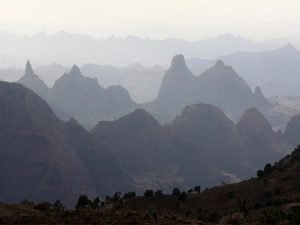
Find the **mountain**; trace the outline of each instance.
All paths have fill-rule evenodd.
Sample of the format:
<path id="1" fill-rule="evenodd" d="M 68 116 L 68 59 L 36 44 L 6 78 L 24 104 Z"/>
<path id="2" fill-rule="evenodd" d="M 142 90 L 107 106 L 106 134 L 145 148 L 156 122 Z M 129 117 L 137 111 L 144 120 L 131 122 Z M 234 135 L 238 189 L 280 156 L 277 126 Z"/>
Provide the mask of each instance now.
<path id="1" fill-rule="evenodd" d="M 298 131 L 300 127 L 300 114 L 296 114 L 298 115 L 293 116 L 288 123 L 285 131 L 283 137 L 284 135 L 284 140 L 288 143 L 295 147 L 295 146 L 299 145 L 299 140 L 300 136 Z"/>
<path id="2" fill-rule="evenodd" d="M 264 166 L 269 159 L 270 162 L 274 162 L 278 160 L 288 153 L 288 150 L 292 147 L 285 143 L 282 138 L 281 133 L 277 133 L 272 129 L 271 125 L 263 115 L 255 108 L 251 108 L 246 111 L 238 122 L 237 125 L 238 130 L 242 137 L 248 152 L 247 155 L 248 160 L 252 162 L 253 166 L 260 168 Z"/>
<path id="3" fill-rule="evenodd" d="M 222 60 L 218 60 L 214 66 L 206 70 L 199 76 L 194 76 L 186 66 L 184 57 L 181 55 L 177 55 L 173 57 L 170 69 L 166 73 L 161 85 L 158 97 L 153 101 L 144 105 L 145 109 L 149 110 L 158 119 L 164 123 L 169 122 L 187 105 L 199 103 L 201 102 L 214 105 L 222 109 L 228 117 L 235 121 L 237 121 L 245 110 L 250 107 L 257 107 L 264 110 L 270 108 L 271 104 L 264 97 L 260 88 L 257 88 L 254 94 L 248 85 L 235 71 L 231 66 L 226 66 Z"/>
<path id="4" fill-rule="evenodd" d="M 90 129 L 102 120 L 114 120 L 134 110 L 137 106 L 131 99 L 127 90 L 119 86 L 110 87 L 106 89 L 99 85 L 97 79 L 83 76 L 79 68 L 74 65 L 69 73 L 66 73 L 56 81 L 47 98 L 47 100 L 53 108 L 58 116 L 64 120 L 68 120 L 73 117 L 86 128 Z"/>
<path id="5" fill-rule="evenodd" d="M 29 61 L 27 61 L 24 75 L 17 81 L 35 92 L 44 99 L 47 97 L 48 93 L 48 88 L 46 84 L 35 74 Z"/>
<path id="6" fill-rule="evenodd" d="M 241 51 L 219 57 L 226 63 L 233 66 L 239 75 L 240 74 L 250 86 L 252 89 L 259 85 L 267 96 L 300 96 L 298 88 L 300 81 L 297 76 L 300 72 L 300 53 L 297 48 L 290 44 L 285 45 L 285 46 L 272 50 L 256 52 Z M 187 60 L 187 64 L 195 74 L 199 74 L 214 64 L 215 60 L 198 59 L 194 58 Z"/>
<path id="7" fill-rule="evenodd" d="M 194 93 L 193 94 L 194 89 L 193 85 L 194 85 L 196 80 L 194 76 L 191 72 L 187 67 L 185 63 L 184 55 L 175 55 L 172 59 L 171 66 L 166 72 L 162 81 L 160 89 L 158 94 L 157 101 L 166 102 L 171 102 L 171 104 L 182 104 L 182 102 L 186 102 L 193 97 Z M 185 90 L 181 91 L 178 90 Z"/>
<path id="8" fill-rule="evenodd" d="M 46 102 L 33 92 L 26 88 L 20 84 L 0 82 L 0 168 L 0 202 L 19 202 L 25 199 L 30 199 L 36 201 L 54 201 L 59 198 L 69 206 L 74 204 L 79 194 L 83 193 L 91 195 L 105 195 L 110 193 L 111 186 L 117 189 L 125 188 L 127 182 L 116 157 L 109 147 L 95 139 L 77 123 L 73 119 L 66 124 L 57 118 Z"/>
<path id="9" fill-rule="evenodd" d="M 50 64 L 54 62 L 65 65 L 77 64 L 80 65 L 87 63 L 110 65 L 119 66 L 123 66 L 138 62 L 150 66 L 157 64 L 164 66 L 168 64 L 168 59 L 178 52 L 183 52 L 189 58 L 199 57 L 204 58 L 215 58 L 221 55 L 227 55 L 239 51 L 258 51 L 274 49 L 278 47 L 283 43 L 288 43 L 288 40 L 280 41 L 269 40 L 265 42 L 258 42 L 250 40 L 246 38 L 231 34 L 225 34 L 196 41 L 188 41 L 180 39 L 172 38 L 162 40 L 130 36 L 123 38 L 113 36 L 105 38 L 97 38 L 86 35 L 77 34 L 62 31 L 49 35 L 42 32 L 32 36 L 16 35 L 5 32 L 0 32 L 0 53 L 9 57 L 11 65 L 5 64 L 6 66 L 20 66 L 19 61 L 14 58 L 27 58 L 34 59 L 39 65 Z"/>
<path id="10" fill-rule="evenodd" d="M 249 173 L 243 164 L 246 159 L 245 156 L 245 150 L 242 138 L 233 122 L 229 119 L 226 116 L 221 110 L 214 106 L 201 103 L 193 105 L 186 106 L 180 115 L 171 123 L 167 125 L 168 128 L 182 137 L 196 145 L 199 152 L 209 163 L 211 167 L 215 168 L 224 174 L 230 174 L 236 177 L 240 178 L 249 176 Z"/>
<path id="11" fill-rule="evenodd" d="M 130 177 L 133 177 L 135 188 L 141 191 L 147 188 L 161 188 L 165 190 L 169 189 L 172 185 L 176 184 L 180 186 L 185 186 L 199 182 L 203 179 L 199 174 L 204 174 L 205 164 L 202 157 L 197 154 L 193 145 L 181 138 L 167 131 L 148 113 L 142 109 L 138 109 L 133 112 L 115 121 L 108 122 L 108 121 L 99 122 L 98 124 L 91 132 L 97 139 L 103 141 L 113 148 L 115 153 L 119 157 L 124 169 Z"/>

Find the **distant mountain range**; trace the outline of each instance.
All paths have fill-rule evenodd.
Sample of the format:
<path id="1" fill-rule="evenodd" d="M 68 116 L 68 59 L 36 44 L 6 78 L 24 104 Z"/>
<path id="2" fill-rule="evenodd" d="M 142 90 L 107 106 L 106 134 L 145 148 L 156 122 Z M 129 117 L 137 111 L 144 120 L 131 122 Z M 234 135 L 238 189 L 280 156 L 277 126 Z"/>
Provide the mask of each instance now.
<path id="1" fill-rule="evenodd" d="M 73 117 L 87 129 L 93 128 L 99 121 L 114 120 L 138 108 L 143 108 L 150 112 L 160 123 L 164 124 L 172 121 L 181 111 L 187 105 L 194 104 L 202 102 L 214 105 L 221 108 L 231 120 L 237 122 L 246 109 L 252 107 L 257 107 L 271 123 L 273 127 L 284 129 L 290 117 L 300 112 L 297 107 L 279 100 L 269 100 L 265 97 L 260 87 L 256 87 L 253 92 L 243 78 L 239 76 L 231 66 L 226 66 L 222 60 L 218 60 L 214 66 L 206 70 L 199 76 L 194 76 L 187 66 L 183 55 L 175 55 L 168 71 L 163 75 L 163 71 L 160 67 L 156 67 L 149 69 L 137 64 L 124 68 L 118 68 L 88 64 L 83 66 L 82 70 L 86 71 L 91 77 L 85 77 L 77 66 L 73 66 L 70 72 L 65 72 L 63 76 L 57 79 L 52 87 L 48 88 L 40 77 L 33 72 L 31 65 L 28 61 L 24 74 L 18 81 L 33 90 L 49 103 L 59 118 L 66 121 Z M 163 78 L 158 94 L 155 100 L 147 103 L 139 104 L 132 100 L 130 95 L 127 90 L 118 85 L 109 86 L 106 88 L 98 84 L 97 77 L 102 80 L 106 80 L 110 83 L 123 83 L 127 86 L 131 86 L 137 96 L 142 99 L 153 98 L 155 90 L 162 76 Z M 68 69 L 57 65 L 52 65 L 53 71 L 63 71 Z M 146 93 L 147 88 L 152 88 L 147 97 L 139 92 Z M 148 87 L 142 91 L 145 86 Z M 111 77 L 108 79 L 103 77 Z M 148 82 L 151 86 L 147 86 Z"/>
<path id="2" fill-rule="evenodd" d="M 183 55 L 177 55 L 173 57 L 172 62 L 163 79 L 158 96 L 154 101 L 144 104 L 144 107 L 161 121 L 166 122 L 170 121 L 187 105 L 203 102 L 214 105 L 221 108 L 232 120 L 237 121 L 245 110 L 250 107 L 257 107 L 264 112 L 269 110 L 272 106 L 263 95 L 261 90 L 258 86 L 253 93 L 247 84 L 234 70 L 231 66 L 225 65 L 223 61 L 218 60 L 214 66 L 206 70 L 199 76 L 194 76 L 187 66 Z"/>
<path id="3" fill-rule="evenodd" d="M 137 108 L 137 104 L 132 101 L 128 91 L 120 86 L 111 86 L 106 89 L 99 85 L 97 79 L 83 76 L 79 68 L 75 65 L 72 67 L 70 72 L 66 73 L 56 81 L 52 88 L 48 88 L 45 84 L 34 72 L 29 61 L 26 64 L 25 74 L 20 78 L 18 82 L 24 85 L 37 93 L 37 94 L 48 102 L 58 116 L 62 119 L 66 121 L 74 117 L 81 124 L 88 129 L 90 129 L 96 125 L 99 121 L 106 120 L 114 120 L 132 111 Z"/>
<path id="4" fill-rule="evenodd" d="M 40 65 L 49 64 L 54 62 L 69 66 L 75 64 L 82 65 L 86 63 L 105 65 L 124 66 L 138 62 L 148 66 L 152 66 L 156 64 L 164 66 L 168 65 L 168 59 L 178 53 L 184 53 L 187 58 L 192 58 L 197 57 L 211 59 L 224 55 L 231 54 L 238 51 L 260 51 L 271 50 L 287 44 L 291 43 L 300 48 L 300 40 L 291 38 L 283 39 L 276 39 L 258 42 L 239 36 L 231 34 L 224 34 L 220 35 L 215 38 L 208 38 L 193 42 L 179 39 L 175 39 L 155 40 L 130 36 L 126 38 L 120 38 L 112 36 L 107 38 L 95 38 L 90 36 L 70 33 L 62 31 L 52 35 L 48 35 L 42 32 L 32 36 L 20 36 L 4 32 L 0 32 L 0 54 L 7 56 L 7 60 L 1 60 L 0 68 L 4 68 L 12 66 L 20 67 L 24 61 L 28 58 Z"/>
<path id="5" fill-rule="evenodd" d="M 300 93 L 298 89 L 300 82 L 298 74 L 300 74 L 300 53 L 296 48 L 289 44 L 274 50 L 255 52 L 239 51 L 231 54 L 218 57 L 223 60 L 225 64 L 232 66 L 235 70 L 249 85 L 252 90 L 259 86 L 267 97 L 274 96 L 289 96 L 300 97 Z M 102 87 L 107 87 L 113 85 L 120 85 L 127 89 L 134 100 L 139 103 L 149 102 L 157 97 L 159 90 L 162 81 L 166 66 L 162 67 L 158 65 L 147 67 L 139 63 L 135 63 L 123 67 L 119 67 L 108 65 L 87 63 L 81 66 L 82 73 L 89 77 L 97 78 Z M 34 70 L 48 86 L 53 86 L 55 81 L 63 74 L 69 71 L 71 67 L 58 64 L 51 64 L 42 66 L 36 65 Z M 194 75 L 198 76 L 207 69 L 211 67 L 216 63 L 217 59 L 205 59 L 194 57 L 196 58 L 187 58 L 186 62 L 187 66 Z M 19 67 L 8 67 L 0 70 L 0 79 L 12 82 L 17 81 L 24 73 L 23 69 L 19 69 Z"/>
<path id="6" fill-rule="evenodd" d="M 240 76 L 244 78 L 249 85 L 253 88 L 259 85 L 267 96 L 300 96 L 299 86 L 300 82 L 299 76 L 300 72 L 300 52 L 293 46 L 290 44 L 274 50 L 259 52 L 247 52 L 241 51 L 225 56 L 220 57 L 223 61 L 229 65 L 232 65 Z M 198 75 L 206 69 L 212 66 L 216 60 L 211 60 L 192 58 L 194 59 L 187 59 L 187 65 L 194 73 Z"/>

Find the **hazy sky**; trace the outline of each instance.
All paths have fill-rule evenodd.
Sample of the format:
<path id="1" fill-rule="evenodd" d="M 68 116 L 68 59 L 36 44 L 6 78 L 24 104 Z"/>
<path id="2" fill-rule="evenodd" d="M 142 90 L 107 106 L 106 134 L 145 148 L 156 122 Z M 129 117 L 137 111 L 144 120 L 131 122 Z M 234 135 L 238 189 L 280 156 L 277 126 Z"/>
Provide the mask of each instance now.
<path id="1" fill-rule="evenodd" d="M 160 38 L 173 37 L 191 39 L 199 39 L 203 36 L 214 36 L 221 33 L 229 32 L 256 39 L 287 36 L 300 33 L 300 0 L 294 0 L 105 0 L 0 0 L 0 29 L 20 34 L 33 34 L 43 31 L 51 34 L 61 30 L 92 35 L 96 37 L 104 37 L 112 35 L 122 36 L 133 35 L 146 36 L 154 38 Z"/>

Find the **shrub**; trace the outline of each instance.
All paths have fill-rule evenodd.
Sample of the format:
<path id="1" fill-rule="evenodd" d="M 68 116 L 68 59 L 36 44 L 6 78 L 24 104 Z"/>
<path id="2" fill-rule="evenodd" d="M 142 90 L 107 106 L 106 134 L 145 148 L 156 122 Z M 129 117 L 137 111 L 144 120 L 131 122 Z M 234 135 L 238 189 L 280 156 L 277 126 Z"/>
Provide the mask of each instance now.
<path id="1" fill-rule="evenodd" d="M 269 163 L 265 165 L 264 170 L 264 174 L 268 175 L 269 174 L 273 171 L 272 165 Z"/>
<path id="2" fill-rule="evenodd" d="M 136 197 L 136 193 L 134 192 L 127 192 L 129 193 L 125 193 L 123 197 L 124 200 L 131 199 L 135 198 Z"/>
<path id="3" fill-rule="evenodd" d="M 179 188 L 174 188 L 172 192 L 172 193 L 173 196 L 177 196 L 177 198 L 180 194 L 180 192 Z"/>
<path id="4" fill-rule="evenodd" d="M 63 211 L 65 208 L 61 202 L 60 200 L 56 200 L 53 205 L 53 209 L 59 211 Z"/>
<path id="5" fill-rule="evenodd" d="M 264 171 L 260 170 L 257 171 L 257 176 L 258 178 L 262 178 L 264 175 Z"/>
<path id="6" fill-rule="evenodd" d="M 81 195 L 79 198 L 75 207 L 76 209 L 87 208 L 90 206 L 91 202 L 86 195 Z"/>
<path id="7" fill-rule="evenodd" d="M 144 197 L 153 197 L 154 193 L 153 190 L 146 190 L 144 193 Z"/>
<path id="8" fill-rule="evenodd" d="M 163 196 L 164 194 L 162 190 L 157 190 L 154 195 L 157 197 Z"/>
<path id="9" fill-rule="evenodd" d="M 198 185 L 194 187 L 194 192 L 199 193 L 201 192 L 201 186 Z"/>

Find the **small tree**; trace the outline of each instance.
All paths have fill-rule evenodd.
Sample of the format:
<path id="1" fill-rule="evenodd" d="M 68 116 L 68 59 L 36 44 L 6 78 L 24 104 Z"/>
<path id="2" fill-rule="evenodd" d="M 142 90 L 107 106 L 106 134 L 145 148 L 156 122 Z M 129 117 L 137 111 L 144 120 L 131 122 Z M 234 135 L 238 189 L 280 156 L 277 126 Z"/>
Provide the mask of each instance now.
<path id="1" fill-rule="evenodd" d="M 180 192 L 179 188 L 174 188 L 172 192 L 172 193 L 173 196 L 177 196 L 177 198 L 180 194 Z"/>
<path id="2" fill-rule="evenodd" d="M 162 190 L 157 190 L 154 195 L 157 197 L 163 196 L 164 195 Z"/>
<path id="3" fill-rule="evenodd" d="M 144 197 L 153 197 L 154 193 L 153 190 L 146 190 L 144 193 Z"/>
<path id="4" fill-rule="evenodd" d="M 64 211 L 65 207 L 63 205 L 60 200 L 56 200 L 53 205 L 53 209 L 57 211 Z"/>
<path id="5" fill-rule="evenodd" d="M 201 189 L 200 185 L 198 185 L 194 187 L 194 192 L 198 193 L 198 195 L 201 191 Z"/>
<path id="6" fill-rule="evenodd" d="M 94 202 L 91 202 L 91 207 L 95 209 L 99 207 L 100 199 L 101 198 L 97 197 L 92 201 Z"/>
<path id="7" fill-rule="evenodd" d="M 75 207 L 77 209 L 86 208 L 90 206 L 91 202 L 86 195 L 81 195 L 79 198 Z"/>
<path id="8" fill-rule="evenodd" d="M 190 189 L 186 192 L 190 195 L 193 193 L 193 189 Z"/>
<path id="9" fill-rule="evenodd" d="M 131 199 L 135 198 L 136 197 L 136 193 L 134 192 L 127 192 L 129 193 L 125 193 L 123 197 L 124 200 Z"/>
<path id="10" fill-rule="evenodd" d="M 257 176 L 258 178 L 262 178 L 264 175 L 264 171 L 260 170 L 257 171 Z"/>
<path id="11" fill-rule="evenodd" d="M 115 192 L 114 196 L 113 197 L 112 199 L 111 197 L 111 201 L 116 202 L 120 200 L 121 198 L 121 192 Z"/>
<path id="12" fill-rule="evenodd" d="M 271 173 L 273 169 L 272 170 L 272 165 L 269 163 L 265 165 L 264 169 L 264 173 L 267 175 Z"/>

